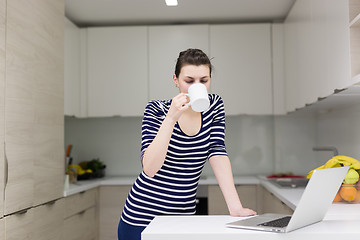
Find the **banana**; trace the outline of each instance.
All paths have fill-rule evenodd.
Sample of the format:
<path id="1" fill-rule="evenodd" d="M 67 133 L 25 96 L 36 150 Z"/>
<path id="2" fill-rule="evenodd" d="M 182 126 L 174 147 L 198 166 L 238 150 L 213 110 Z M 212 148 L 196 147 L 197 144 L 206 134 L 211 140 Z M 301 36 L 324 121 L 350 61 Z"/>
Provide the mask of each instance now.
<path id="1" fill-rule="evenodd" d="M 332 158 L 326 162 L 325 167 L 326 168 L 340 167 L 341 165 L 339 161 L 340 160 L 334 159 L 336 158 Z"/>
<path id="2" fill-rule="evenodd" d="M 359 170 L 360 168 L 360 161 L 357 160 L 357 159 L 347 156 L 342 155 L 339 155 L 332 157 L 336 159 L 341 163 L 346 166 L 349 166 L 357 170 Z"/>
<path id="3" fill-rule="evenodd" d="M 360 161 L 359 161 L 354 158 L 347 156 L 341 155 L 337 155 L 330 159 L 323 165 L 313 170 L 308 173 L 307 178 L 310 178 L 315 170 L 320 169 L 331 168 L 343 166 L 351 166 L 349 167 L 359 171 L 360 173 Z"/>

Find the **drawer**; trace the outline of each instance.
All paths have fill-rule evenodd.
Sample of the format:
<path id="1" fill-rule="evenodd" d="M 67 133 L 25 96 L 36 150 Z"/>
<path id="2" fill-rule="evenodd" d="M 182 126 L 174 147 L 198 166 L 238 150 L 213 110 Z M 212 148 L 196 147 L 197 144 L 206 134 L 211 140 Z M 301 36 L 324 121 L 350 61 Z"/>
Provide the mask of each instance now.
<path id="1" fill-rule="evenodd" d="M 64 224 L 63 239 L 66 240 L 93 240 L 97 239 L 97 233 L 96 229 L 97 229 L 96 223 L 97 225 L 96 216 L 96 209 L 97 208 L 93 207 L 72 216 L 64 220 Z"/>
<path id="2" fill-rule="evenodd" d="M 83 211 L 96 205 L 97 193 L 97 188 L 93 189 L 76 194 L 70 196 L 65 198 L 65 212 L 64 217 L 65 219 L 71 216 Z"/>
<path id="3" fill-rule="evenodd" d="M 5 228 L 4 221 L 1 217 L 0 222 L 0 240 L 4 240 L 5 238 Z"/>

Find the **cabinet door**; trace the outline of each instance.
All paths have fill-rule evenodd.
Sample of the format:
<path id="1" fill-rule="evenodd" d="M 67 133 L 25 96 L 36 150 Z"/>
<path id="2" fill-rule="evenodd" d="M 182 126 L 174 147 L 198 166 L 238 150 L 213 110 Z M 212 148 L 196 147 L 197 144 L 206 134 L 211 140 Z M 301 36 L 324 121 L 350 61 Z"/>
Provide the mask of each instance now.
<path id="1" fill-rule="evenodd" d="M 82 212 L 72 216 L 64 220 L 64 230 L 63 239 L 66 240 L 93 240 L 97 239 L 96 232 L 96 211 L 95 207 L 92 207 Z M 111 229 L 115 232 L 116 232 L 116 229 Z"/>
<path id="2" fill-rule="evenodd" d="M 64 185 L 64 102 L 64 1 L 52 0 L 37 5 L 36 14 L 34 17 L 47 20 L 37 20 L 35 28 L 42 34 L 35 38 L 38 53 L 34 64 L 36 64 L 36 72 L 34 98 L 35 105 L 34 138 L 32 139 L 35 152 L 33 173 L 34 185 L 34 204 L 39 205 L 63 197 Z M 36 0 L 33 5 L 37 2 Z"/>
<path id="3" fill-rule="evenodd" d="M 81 116 L 80 107 L 81 107 L 80 102 L 81 97 L 80 64 L 81 59 L 80 56 L 80 29 L 74 24 L 65 17 L 65 28 L 64 37 L 65 41 L 64 52 L 64 114 L 67 116 L 74 116 L 79 117 Z"/>
<path id="4" fill-rule="evenodd" d="M 208 190 L 208 197 L 209 215 L 228 215 L 229 211 L 226 203 L 220 188 L 218 185 L 209 185 Z M 255 185 L 236 185 L 236 189 L 239 195 L 242 205 L 247 208 L 253 209 L 254 211 L 258 211 L 257 201 L 257 186 Z"/>
<path id="5" fill-rule="evenodd" d="M 34 217 L 32 235 L 32 239 L 37 240 L 63 240 L 64 212 L 64 199 L 60 199 L 60 200 L 39 206 L 33 209 L 34 213 Z"/>
<path id="6" fill-rule="evenodd" d="M 26 211 L 21 213 L 14 214 L 7 216 L 4 218 L 5 226 L 5 240 L 12 240 L 16 239 L 29 240 L 33 240 L 33 231 L 34 213 L 34 209 L 30 209 Z"/>
<path id="7" fill-rule="evenodd" d="M 88 63 L 87 67 L 88 85 L 88 117 L 123 116 L 142 116 L 143 112 L 148 100 L 148 88 L 147 83 L 148 75 L 147 36 L 147 27 L 112 27 L 88 28 Z"/>
<path id="8" fill-rule="evenodd" d="M 4 140 L 5 142 L 4 134 L 4 130 L 5 126 L 4 122 L 5 114 L 5 97 L 4 99 L 5 93 L 5 15 L 6 11 L 5 6 L 5 1 L 0 1 L 0 175 L 3 176 L 4 170 L 4 158 L 5 160 L 4 151 Z M 3 215 L 3 213 L 4 205 L 3 207 L 4 191 L 4 178 L 0 176 L 0 219 Z M 4 239 L 1 236 L 2 231 L 0 231 L 0 239 Z"/>
<path id="9" fill-rule="evenodd" d="M 0 222 L 0 240 L 4 240 L 5 238 L 5 228 L 4 221 L 1 217 Z"/>
<path id="10" fill-rule="evenodd" d="M 63 37 L 64 11 L 64 2 L 56 0 L 45 1 L 40 4 L 34 0 L 7 1 L 7 7 L 6 62 L 5 119 L 5 148 L 8 164 L 8 180 L 5 190 L 5 215 L 61 197 L 63 193 L 64 161 L 64 147 L 63 88 L 64 71 L 63 64 L 64 41 Z"/>
<path id="11" fill-rule="evenodd" d="M 350 64 L 349 51 L 350 47 L 349 36 L 349 14 L 348 1 L 324 0 L 304 0 L 295 2 L 285 22 L 285 60 L 286 90 L 287 111 L 291 111 L 316 102 L 319 98 L 323 98 L 333 94 L 335 90 L 349 87 L 352 83 L 350 75 Z"/>
<path id="12" fill-rule="evenodd" d="M 271 59 L 271 37 L 270 24 L 236 24 L 232 25 L 210 25 L 210 51 L 215 69 L 214 75 L 212 81 L 212 92 L 219 94 L 224 100 L 226 114 L 230 115 L 243 114 L 272 114 L 272 82 Z"/>
<path id="13" fill-rule="evenodd" d="M 34 13 L 36 4 L 31 1 L 22 0 L 24 1 L 7 1 L 7 18 L 6 23 L 7 27 L 6 40 L 6 81 L 5 102 L 6 106 L 5 111 L 5 140 L 6 142 L 5 149 L 8 162 L 8 181 L 5 190 L 5 206 L 4 213 L 8 214 L 33 206 L 33 165 L 35 157 L 34 133 L 35 113 L 35 95 L 34 86 L 38 69 L 43 67 L 36 62 L 34 57 L 41 52 L 35 39 L 40 38 L 34 29 L 38 30 Z"/>
<path id="14" fill-rule="evenodd" d="M 263 189 L 263 212 L 266 213 L 271 213 L 288 214 L 292 214 L 293 212 L 294 211 L 279 199 L 267 190 L 264 187 Z"/>
<path id="15" fill-rule="evenodd" d="M 175 66 L 179 53 L 189 48 L 199 48 L 209 55 L 209 42 L 208 25 L 179 25 L 177 26 L 150 26 L 149 29 L 149 95 L 151 100 L 156 99 L 171 99 L 179 93 L 179 89 L 176 88 L 172 78 L 175 71 Z"/>
<path id="16" fill-rule="evenodd" d="M 104 186 L 100 187 L 100 201 L 99 203 L 100 214 L 99 238 L 101 240 L 109 240 L 117 238 L 117 231 L 116 231 L 125 202 L 129 192 L 130 192 L 131 186 Z"/>

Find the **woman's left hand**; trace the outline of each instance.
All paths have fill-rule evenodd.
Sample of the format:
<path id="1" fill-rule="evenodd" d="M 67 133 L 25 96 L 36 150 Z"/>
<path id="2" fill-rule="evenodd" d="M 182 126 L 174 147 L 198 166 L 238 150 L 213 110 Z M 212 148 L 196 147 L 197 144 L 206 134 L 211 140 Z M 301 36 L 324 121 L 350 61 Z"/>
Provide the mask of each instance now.
<path id="1" fill-rule="evenodd" d="M 231 216 L 240 217 L 252 216 L 257 214 L 256 212 L 248 208 L 240 208 L 233 212 L 230 212 L 230 214 Z"/>

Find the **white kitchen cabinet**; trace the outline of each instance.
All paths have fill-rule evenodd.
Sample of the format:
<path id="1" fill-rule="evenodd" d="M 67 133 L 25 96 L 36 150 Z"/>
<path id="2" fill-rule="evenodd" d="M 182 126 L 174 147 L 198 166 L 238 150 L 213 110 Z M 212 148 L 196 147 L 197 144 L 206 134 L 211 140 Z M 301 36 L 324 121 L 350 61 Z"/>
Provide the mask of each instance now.
<path id="1" fill-rule="evenodd" d="M 5 93 L 5 36 L 5 18 L 6 12 L 5 1 L 0 1 L 0 175 L 3 176 L 4 170 L 5 159 L 4 152 L 4 145 L 5 139 L 4 135 L 5 123 L 5 97 L 4 99 Z M 0 218 L 4 217 L 3 216 L 3 211 L 4 207 L 3 203 L 4 197 L 4 177 L 0 177 Z M 0 239 L 4 239 L 1 236 L 3 232 L 0 230 Z M 1 229 L 1 225 L 0 228 Z"/>
<path id="2" fill-rule="evenodd" d="M 133 27 L 100 27 L 88 28 L 87 33 L 87 97 L 88 117 L 127 116 L 142 116 L 145 107 L 148 101 L 148 60 L 147 37 L 147 27 L 143 26 L 137 26 Z"/>
<path id="3" fill-rule="evenodd" d="M 63 236 L 64 237 L 60 239 L 69 240 L 73 239 L 80 240 L 98 240 L 98 227 L 99 223 L 98 218 L 98 189 L 96 188 L 75 194 L 65 198 L 65 208 L 63 216 L 64 220 Z"/>
<path id="4" fill-rule="evenodd" d="M 351 68 L 351 76 L 354 83 L 359 83 L 360 81 L 360 1 L 358 0 L 350 0 L 349 3 L 349 11 L 350 33 L 350 46 Z"/>
<path id="5" fill-rule="evenodd" d="M 74 24 L 65 17 L 64 47 L 64 115 L 69 116 L 81 117 L 81 78 L 81 64 L 81 60 L 80 35 L 80 29 Z"/>
<path id="6" fill-rule="evenodd" d="M 289 112 L 315 102 L 319 99 L 326 97 L 332 94 L 337 90 L 346 88 L 350 86 L 354 83 L 350 75 L 350 64 L 349 51 L 350 47 L 349 34 L 349 14 L 348 1 L 324 0 L 304 0 L 295 2 L 284 24 L 285 53 L 286 99 L 286 110 Z"/>
<path id="7" fill-rule="evenodd" d="M 18 1 L 6 1 L 6 55 L 5 120 L 5 152 L 7 163 L 7 181 L 5 189 L 4 215 L 10 214 L 60 198 L 63 194 L 64 172 L 64 121 L 63 112 L 64 100 L 63 96 L 64 62 L 63 56 L 64 52 L 64 40 L 63 36 L 64 24 L 64 2 L 56 0 L 46 1 L 40 4 L 36 1 L 18 0 Z"/>
<path id="8" fill-rule="evenodd" d="M 208 209 L 209 215 L 229 215 L 229 211 L 226 203 L 220 188 L 218 185 L 208 185 Z M 239 195 L 241 202 L 244 207 L 252 209 L 255 211 L 259 212 L 259 189 L 258 191 L 259 186 L 255 185 L 236 185 L 236 189 Z"/>
<path id="9" fill-rule="evenodd" d="M 174 86 L 173 77 L 175 70 L 176 61 L 180 52 L 190 48 L 198 48 L 202 50 L 207 54 L 209 54 L 209 25 L 173 25 L 171 26 L 150 26 L 149 29 L 149 96 L 150 100 L 157 99 L 163 100 L 166 99 L 171 99 L 179 93 L 179 89 Z"/>
<path id="10" fill-rule="evenodd" d="M 130 185 L 126 185 L 122 186 L 100 186 L 100 194 L 99 207 L 100 214 L 99 238 L 101 240 L 109 240 L 117 238 L 117 229 L 120 218 L 128 195 L 132 186 Z"/>
<path id="11" fill-rule="evenodd" d="M 210 25 L 210 55 L 213 59 L 212 62 L 215 68 L 212 83 L 212 92 L 218 94 L 224 99 L 226 115 L 249 114 L 273 114 L 272 81 L 271 58 L 271 24 L 227 24 L 225 25 Z"/>

